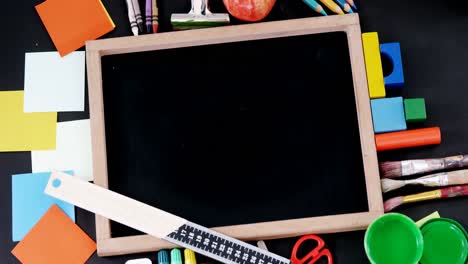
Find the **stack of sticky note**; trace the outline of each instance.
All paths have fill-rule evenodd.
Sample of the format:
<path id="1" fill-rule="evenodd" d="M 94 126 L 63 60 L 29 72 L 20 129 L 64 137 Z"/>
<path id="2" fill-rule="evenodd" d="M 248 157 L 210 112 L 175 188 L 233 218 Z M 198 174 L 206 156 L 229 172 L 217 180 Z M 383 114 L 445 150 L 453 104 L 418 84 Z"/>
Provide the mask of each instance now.
<path id="1" fill-rule="evenodd" d="M 386 147 L 392 145 L 391 149 L 402 147 L 418 146 L 440 142 L 440 129 L 436 129 L 419 131 L 415 129 L 405 132 L 408 123 L 421 122 L 427 119 L 426 113 L 425 100 L 422 98 L 414 98 L 410 99 L 399 96 L 387 97 L 387 94 L 395 94 L 401 91 L 404 84 L 404 78 L 402 61 L 401 57 L 400 44 L 396 42 L 380 44 L 377 32 L 362 33 L 363 48 L 368 84 L 369 94 L 371 101 L 371 107 L 374 131 L 376 135 L 377 150 L 389 149 Z M 383 60 L 389 68 L 388 72 L 384 77 Z M 385 147 L 378 145 L 385 141 Z M 421 137 L 427 137 L 428 140 Z"/>
<path id="2" fill-rule="evenodd" d="M 35 7 L 58 52 L 25 53 L 25 74 L 23 90 L 0 92 L 0 152 L 31 151 L 32 173 L 12 175 L 12 240 L 18 243 L 12 252 L 22 263 L 48 264 L 63 263 L 85 263 L 96 249 L 96 243 L 76 225 L 74 206 L 48 196 L 43 192 L 53 170 L 62 170 L 88 181 L 92 180 L 91 136 L 89 119 L 57 123 L 57 112 L 85 111 L 85 52 L 75 50 L 84 46 L 86 41 L 98 38 L 112 30 L 115 26 L 100 0 L 81 0 L 77 1 L 47 0 Z"/>
<path id="3" fill-rule="evenodd" d="M 65 122 L 57 122 L 57 112 L 84 111 L 85 106 L 85 52 L 73 52 L 63 58 L 56 52 L 41 52 L 39 53 L 26 53 L 25 58 L 25 67 L 24 90 L 0 92 L 0 121 L 2 125 L 0 132 L 0 151 L 31 151 L 32 173 L 12 175 L 12 241 L 21 241 L 12 252 L 22 263 L 84 263 L 95 250 L 96 244 L 74 223 L 75 219 L 74 206 L 46 195 L 43 191 L 53 170 L 69 170 L 68 173 L 89 181 L 92 180 L 92 168 L 90 124 L 89 119 Z"/>
<path id="4" fill-rule="evenodd" d="M 88 181 L 92 180 L 92 169 L 90 119 L 57 123 L 57 112 L 78 111 L 84 111 L 85 98 L 85 52 L 74 52 L 63 58 L 56 52 L 26 53 L 25 58 L 25 72 L 24 91 L 6 91 L 0 92 L 0 121 L 3 127 L 0 131 L 0 152 L 11 151 L 31 151 L 32 172 L 49 172 L 53 170 L 74 170 L 77 176 Z"/>

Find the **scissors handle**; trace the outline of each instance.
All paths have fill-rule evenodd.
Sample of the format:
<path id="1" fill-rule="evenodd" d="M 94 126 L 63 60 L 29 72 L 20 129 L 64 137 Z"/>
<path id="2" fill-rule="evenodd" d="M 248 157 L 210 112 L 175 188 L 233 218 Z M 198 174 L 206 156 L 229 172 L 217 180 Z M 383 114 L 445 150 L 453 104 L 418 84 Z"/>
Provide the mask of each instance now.
<path id="1" fill-rule="evenodd" d="M 316 262 L 323 257 L 327 258 L 329 264 L 333 264 L 333 260 L 331 254 L 329 250 L 325 248 L 325 242 L 319 237 L 315 235 L 307 235 L 300 238 L 296 243 L 293 248 L 291 256 L 291 260 L 293 264 L 303 264 L 307 262 L 308 264 L 312 264 Z M 305 256 L 302 258 L 297 258 L 297 253 L 302 243 L 307 240 L 313 240 L 317 242 L 317 246 Z"/>
<path id="2" fill-rule="evenodd" d="M 312 260 L 307 264 L 312 264 L 317 262 L 319 260 L 324 257 L 328 258 L 327 259 L 328 264 L 333 264 L 333 260 L 330 252 L 329 249 L 325 249 L 321 251 L 320 252 L 320 253 L 312 258 Z"/>

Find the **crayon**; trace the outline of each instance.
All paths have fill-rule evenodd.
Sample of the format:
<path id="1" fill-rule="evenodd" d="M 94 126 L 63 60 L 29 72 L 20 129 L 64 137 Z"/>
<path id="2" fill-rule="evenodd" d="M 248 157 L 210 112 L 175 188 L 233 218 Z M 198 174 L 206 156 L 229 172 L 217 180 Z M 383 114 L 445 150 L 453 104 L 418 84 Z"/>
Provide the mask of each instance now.
<path id="1" fill-rule="evenodd" d="M 303 0 L 305 4 L 306 4 L 311 8 L 318 13 L 322 14 L 323 16 L 327 16 L 327 14 L 321 5 L 319 4 L 314 0 Z"/>
<path id="2" fill-rule="evenodd" d="M 335 0 L 342 9 L 344 11 L 347 13 L 353 13 L 353 11 L 351 7 L 346 1 L 347 0 Z"/>
<path id="3" fill-rule="evenodd" d="M 158 31 L 158 16 L 159 16 L 157 4 L 157 0 L 152 0 L 152 19 L 153 33 L 157 33 Z"/>
<path id="4" fill-rule="evenodd" d="M 321 2 L 326 6 L 333 12 L 337 13 L 338 14 L 344 14 L 343 10 L 335 3 L 334 4 L 333 0 L 320 0 L 320 2 Z"/>
<path id="5" fill-rule="evenodd" d="M 143 17 L 141 13 L 139 4 L 138 0 L 131 0 L 133 5 L 133 9 L 135 14 L 135 16 L 139 31 L 142 33 L 146 32 L 145 31 L 144 28 Z"/>
<path id="6" fill-rule="evenodd" d="M 357 8 L 353 0 L 346 0 L 351 7 L 356 11 L 357 11 Z"/>
<path id="7" fill-rule="evenodd" d="M 153 32 L 152 25 L 152 0 L 146 0 L 145 17 L 145 22 L 147 33 L 151 33 Z"/>
<path id="8" fill-rule="evenodd" d="M 129 22 L 131 27 L 131 29 L 134 35 L 137 36 L 139 32 L 137 23 L 134 11 L 133 4 L 132 0 L 126 0 L 127 7 L 128 11 Z"/>

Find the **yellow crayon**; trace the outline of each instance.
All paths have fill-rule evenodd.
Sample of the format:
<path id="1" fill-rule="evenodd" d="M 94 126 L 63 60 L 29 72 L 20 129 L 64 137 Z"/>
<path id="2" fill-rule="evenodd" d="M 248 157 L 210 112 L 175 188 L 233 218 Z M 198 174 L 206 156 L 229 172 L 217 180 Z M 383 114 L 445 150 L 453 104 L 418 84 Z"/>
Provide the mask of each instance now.
<path id="1" fill-rule="evenodd" d="M 320 0 L 320 2 L 324 4 L 326 6 L 332 11 L 338 14 L 344 14 L 343 10 L 332 0 Z"/>

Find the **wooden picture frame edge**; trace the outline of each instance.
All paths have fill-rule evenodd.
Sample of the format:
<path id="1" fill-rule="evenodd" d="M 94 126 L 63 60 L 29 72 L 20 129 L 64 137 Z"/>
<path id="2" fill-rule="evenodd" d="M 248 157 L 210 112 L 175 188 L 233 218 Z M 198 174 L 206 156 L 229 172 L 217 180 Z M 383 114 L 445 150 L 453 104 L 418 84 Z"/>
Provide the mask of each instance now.
<path id="1" fill-rule="evenodd" d="M 92 41 L 86 42 L 86 53 L 92 141 L 94 183 L 108 189 L 107 157 L 106 150 L 101 60 L 101 56 L 174 48 L 273 38 L 280 37 L 343 31 L 347 33 L 360 135 L 369 211 L 358 213 L 324 216 L 240 225 L 212 228 L 222 233 L 243 240 L 255 240 L 291 237 L 311 233 L 329 233 L 351 231 L 364 229 L 375 219 L 384 213 L 383 204 L 375 143 L 362 44 L 359 18 L 357 14 L 349 14 L 271 22 L 188 31 L 174 32 Z M 163 248 L 174 247 L 172 244 L 146 235 L 112 238 L 110 220 L 96 214 L 96 230 L 97 250 L 99 256 L 110 256 L 155 251 Z"/>

